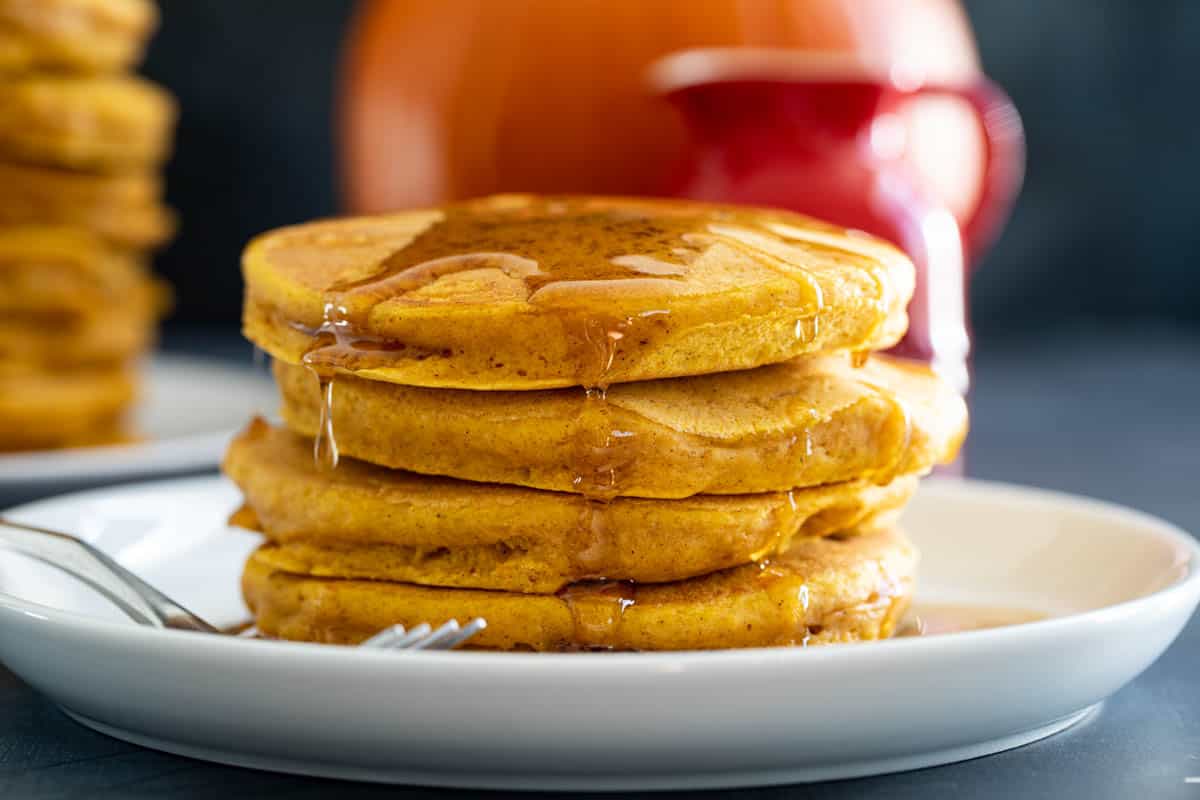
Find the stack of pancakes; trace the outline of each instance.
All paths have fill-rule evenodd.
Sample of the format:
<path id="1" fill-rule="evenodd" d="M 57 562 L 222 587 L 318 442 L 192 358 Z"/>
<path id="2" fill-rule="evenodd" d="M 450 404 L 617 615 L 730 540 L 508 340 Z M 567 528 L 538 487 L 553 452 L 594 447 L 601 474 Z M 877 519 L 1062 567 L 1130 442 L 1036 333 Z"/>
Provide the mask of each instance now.
<path id="1" fill-rule="evenodd" d="M 173 217 L 161 202 L 161 180 L 157 172 L 167 154 L 176 111 L 173 100 L 164 90 L 126 72 L 137 60 L 158 19 L 150 0 L 0 0 L 0 245 L 0 451 L 98 444 L 126 438 L 123 419 L 137 392 L 133 363 L 153 342 L 155 324 L 166 303 L 166 291 L 151 276 L 146 263 L 152 250 L 165 241 L 173 229 Z"/>
<path id="2" fill-rule="evenodd" d="M 471 644 L 505 650 L 660 650 L 810 644 L 890 636 L 912 593 L 917 555 L 893 524 L 923 473 L 954 457 L 967 427 L 964 403 L 926 368 L 869 353 L 901 338 L 914 279 L 911 262 L 881 241 L 783 212 L 653 200 L 503 195 L 432 210 L 312 223 L 270 232 L 251 243 L 244 256 L 246 334 L 274 357 L 286 429 L 256 421 L 232 444 L 223 467 L 245 494 L 235 522 L 267 536 L 244 569 L 243 590 L 263 634 L 292 639 L 353 644 L 390 625 L 485 617 L 489 626 Z"/>

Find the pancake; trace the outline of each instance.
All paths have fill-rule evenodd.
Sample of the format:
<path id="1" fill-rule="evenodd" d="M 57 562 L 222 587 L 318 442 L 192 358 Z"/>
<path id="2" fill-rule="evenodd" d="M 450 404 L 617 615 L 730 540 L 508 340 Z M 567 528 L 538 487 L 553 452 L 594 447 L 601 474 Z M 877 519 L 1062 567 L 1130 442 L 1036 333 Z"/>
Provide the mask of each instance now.
<path id="1" fill-rule="evenodd" d="M 155 325 L 169 302 L 169 290 L 149 274 L 142 262 L 110 247 L 86 230 L 48 225 L 26 225 L 22 227 L 0 228 L 0 374 L 12 374 L 14 366 L 28 370 L 96 365 L 129 359 L 148 349 L 155 339 Z"/>
<path id="2" fill-rule="evenodd" d="M 122 312 L 91 314 L 76 318 L 66 318 L 50 315 L 0 314 L 0 362 L 10 362 L 17 365 L 44 368 L 71 368 L 101 365 L 134 357 L 147 351 L 157 339 L 152 317 L 145 316 L 134 318 Z"/>
<path id="3" fill-rule="evenodd" d="M 66 226 L 31 226 L 0 227 L 0 313 L 60 313 L 79 314 L 126 304 L 131 296 L 139 298 L 154 281 L 142 263 L 127 253 L 110 248 L 98 237 L 83 230 Z"/>
<path id="4" fill-rule="evenodd" d="M 902 253 L 879 240 L 786 212 L 665 200 L 501 195 L 436 209 L 318 222 L 275 230 L 252 241 L 242 257 L 247 293 L 243 326 L 247 337 L 279 360 L 381 381 L 418 386 L 494 390 L 589 386 L 744 369 L 816 352 L 883 348 L 898 342 L 908 324 L 905 309 L 913 291 L 914 267 Z"/>
<path id="5" fill-rule="evenodd" d="M 119 414 L 106 418 L 102 418 L 83 426 L 72 426 L 68 431 L 39 428 L 16 432 L 8 431 L 0 432 L 0 453 L 14 453 L 121 445 L 136 442 L 139 438 L 131 432 L 123 414 Z"/>
<path id="6" fill-rule="evenodd" d="M 29 224 L 62 224 L 78 226 L 95 233 L 116 245 L 128 248 L 147 248 L 161 244 L 174 232 L 174 214 L 161 203 L 162 183 L 160 176 L 147 172 L 102 175 L 0 162 L 0 225 Z"/>
<path id="7" fill-rule="evenodd" d="M 311 441 L 257 420 L 231 443 L 222 468 L 244 493 L 246 507 L 233 520 L 245 527 L 263 530 L 275 545 L 260 552 L 260 560 L 278 570 L 323 576 L 393 580 L 427 585 L 553 593 L 568 583 L 597 578 L 643 582 L 669 582 L 758 560 L 787 548 L 793 537 L 820 536 L 852 528 L 873 529 L 892 523 L 917 486 L 915 477 L 905 476 L 884 487 L 860 481 L 774 494 L 693 497 L 683 500 L 616 499 L 610 503 L 589 502 L 575 495 L 438 478 L 381 468 L 347 459 L 331 472 L 315 467 Z"/>
<path id="8" fill-rule="evenodd" d="M 28 450 L 112 442 L 122 437 L 121 417 L 136 397 L 136 380 L 132 370 L 118 366 L 66 372 L 27 371 L 18 374 L 0 370 L 0 450 Z"/>
<path id="9" fill-rule="evenodd" d="M 887 484 L 896 474 L 923 473 L 935 463 L 953 459 L 965 434 L 967 415 L 962 398 L 926 368 L 878 355 L 856 370 L 845 356 L 815 356 L 741 372 L 614 385 L 604 398 L 575 389 L 516 392 L 480 392 L 409 387 L 347 377 L 336 378 L 332 391 L 332 437 L 341 454 L 389 467 L 474 480 L 593 495 L 677 498 L 698 494 L 740 494 L 778 491 L 865 478 Z M 309 437 L 321 430 L 322 396 L 316 379 L 304 368 L 276 362 L 275 375 L 283 397 L 282 415 L 290 428 Z"/>
<path id="10" fill-rule="evenodd" d="M 250 558 L 243 575 L 243 593 L 262 633 L 286 639 L 348 644 L 358 642 L 391 625 L 439 624 L 452 618 L 462 621 L 482 615 L 489 626 L 470 642 L 474 648 L 547 651 L 583 648 L 626 650 L 682 650 L 820 644 L 886 638 L 892 634 L 912 595 L 917 557 L 913 546 L 898 532 L 887 530 L 848 538 L 803 538 L 766 566 L 748 565 L 681 582 L 635 586 L 623 583 L 574 585 L 556 596 L 427 587 L 399 583 L 321 578 L 276 571 L 257 553 Z"/>
<path id="11" fill-rule="evenodd" d="M 58 70 L 87 73 L 113 71 L 129 67 L 140 60 L 144 44 L 158 22 L 157 7 L 149 0 L 0 0 L 0 73 L 36 70 Z"/>
<path id="12" fill-rule="evenodd" d="M 157 166 L 166 158 L 176 111 L 173 99 L 165 90 L 146 80 L 131 76 L 108 76 L 86 77 L 37 74 L 0 83 L 0 159 L 86 170 L 133 170 Z"/>

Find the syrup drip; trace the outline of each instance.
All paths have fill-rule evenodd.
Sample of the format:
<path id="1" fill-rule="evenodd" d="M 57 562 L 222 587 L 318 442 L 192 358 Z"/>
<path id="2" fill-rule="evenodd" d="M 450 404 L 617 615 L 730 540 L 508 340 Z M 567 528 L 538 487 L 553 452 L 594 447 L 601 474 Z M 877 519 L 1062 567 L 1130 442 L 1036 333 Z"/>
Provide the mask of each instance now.
<path id="1" fill-rule="evenodd" d="M 811 601 L 810 590 L 807 584 L 801 583 L 797 586 L 794 573 L 776 566 L 769 559 L 758 563 L 759 580 L 765 584 L 765 590 L 772 603 L 787 613 L 775 644 L 790 646 L 807 646 L 810 636 L 808 614 Z"/>
<path id="2" fill-rule="evenodd" d="M 617 561 L 618 545 L 609 517 L 611 502 L 582 496 L 576 539 L 572 549 L 572 556 L 577 576 L 587 580 L 604 580 L 606 569 Z"/>
<path id="3" fill-rule="evenodd" d="M 589 388 L 584 390 L 584 398 L 577 420 L 577 431 L 573 457 L 573 489 L 588 499 L 609 502 L 620 493 L 622 472 L 634 461 L 633 433 L 617 429 L 611 418 L 611 411 L 607 398 L 607 390 L 603 388 Z"/>
<path id="4" fill-rule="evenodd" d="M 333 396 L 334 384 L 332 376 L 318 376 L 321 402 L 319 423 L 316 436 L 314 440 L 314 462 L 319 470 L 326 471 L 335 470 L 339 462 L 339 451 L 334 433 L 333 412 Z"/>
<path id="5" fill-rule="evenodd" d="M 750 555 L 750 561 L 756 563 L 763 563 L 786 548 L 800 527 L 799 509 L 794 490 L 789 490 L 781 494 L 786 503 L 777 506 L 770 516 L 768 524 L 771 525 L 771 533 L 766 543 L 761 548 Z"/>
<path id="6" fill-rule="evenodd" d="M 814 444 L 810 427 L 806 425 L 801 433 L 792 434 L 788 437 L 786 445 L 789 457 L 789 460 L 802 462 L 809 458 L 811 458 L 814 452 Z"/>
<path id="7" fill-rule="evenodd" d="M 892 455 L 888 462 L 875 469 L 873 477 L 876 484 L 885 485 L 894 481 L 907 463 L 913 436 L 913 425 L 911 412 L 906 402 L 896 393 L 867 381 L 861 382 L 891 407 L 893 419 L 899 419 L 901 432 L 895 445 L 891 450 Z"/>
<path id="8" fill-rule="evenodd" d="M 599 400 L 601 405 L 607 402 L 606 394 L 609 376 L 621 343 L 635 324 L 633 318 L 617 318 L 581 312 L 563 315 L 563 327 L 573 359 L 580 366 L 575 378 L 587 393 L 586 400 Z"/>
<path id="9" fill-rule="evenodd" d="M 795 338 L 799 341 L 806 342 L 813 342 L 818 336 L 820 331 L 819 318 L 818 314 L 811 316 L 798 318 L 795 324 L 794 333 Z"/>
<path id="10" fill-rule="evenodd" d="M 812 342 L 820 332 L 820 315 L 824 307 L 823 292 L 813 273 L 793 266 L 786 259 L 788 246 L 748 227 L 725 224 L 708 225 L 708 231 L 713 237 L 745 254 L 770 269 L 796 282 L 807 295 L 808 313 L 798 318 L 793 332 L 797 340 L 807 343 Z"/>
<path id="11" fill-rule="evenodd" d="M 817 230 L 801 228 L 785 223 L 767 222 L 763 226 L 769 231 L 792 245 L 850 255 L 864 260 L 859 262 L 861 269 L 876 283 L 877 291 L 875 300 L 876 320 L 868 338 L 874 339 L 887 320 L 893 300 L 894 291 L 886 266 L 888 262 L 902 257 L 890 248 L 877 242 L 864 233 L 852 230 L 836 235 Z"/>
<path id="12" fill-rule="evenodd" d="M 624 611 L 635 603 L 634 587 L 631 583 L 604 581 L 604 570 L 619 561 L 619 544 L 609 522 L 611 503 L 621 493 L 625 471 L 636 457 L 633 432 L 621 430 L 614 424 L 607 395 L 608 379 L 621 343 L 636 325 L 633 318 L 618 319 L 606 316 L 579 314 L 565 317 L 571 323 L 565 326 L 577 363 L 585 367 L 577 377 L 583 387 L 584 396 L 576 419 L 572 455 L 573 489 L 581 495 L 582 506 L 572 550 L 575 567 L 579 574 L 595 580 L 569 586 L 559 595 L 571 612 L 573 624 L 573 646 L 580 649 L 612 648 Z M 639 316 L 640 321 L 663 312 L 652 311 Z"/>
<path id="13" fill-rule="evenodd" d="M 619 628 L 626 611 L 636 604 L 636 588 L 632 583 L 616 581 L 599 581 L 572 584 L 559 592 L 557 596 L 565 602 L 572 616 L 573 626 L 573 645 L 578 649 L 613 649 L 618 643 Z"/>
<path id="14" fill-rule="evenodd" d="M 560 595 L 572 613 L 574 646 L 585 650 L 611 646 L 624 611 L 634 603 L 633 587 L 629 583 L 604 581 L 604 570 L 619 560 L 619 545 L 608 519 L 612 502 L 622 491 L 624 474 L 636 457 L 633 432 L 621 430 L 614 423 L 607 395 L 608 375 L 614 362 L 619 345 L 633 325 L 633 321 L 580 316 L 571 345 L 580 351 L 578 363 L 594 365 L 581 379 L 585 386 L 576 422 L 571 451 L 572 486 L 581 496 L 582 505 L 572 550 L 576 570 L 583 576 L 600 581 L 572 585 Z"/>

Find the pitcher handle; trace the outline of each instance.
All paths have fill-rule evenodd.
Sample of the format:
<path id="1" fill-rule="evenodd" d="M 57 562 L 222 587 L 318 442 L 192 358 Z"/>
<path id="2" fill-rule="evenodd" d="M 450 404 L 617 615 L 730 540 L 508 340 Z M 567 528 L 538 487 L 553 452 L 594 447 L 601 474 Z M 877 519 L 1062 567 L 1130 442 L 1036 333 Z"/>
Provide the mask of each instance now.
<path id="1" fill-rule="evenodd" d="M 933 85 L 920 88 L 915 94 L 937 94 L 958 97 L 971 105 L 978 118 L 985 146 L 982 189 L 976 206 L 961 228 L 970 266 L 974 266 L 993 241 L 1010 210 L 1023 179 L 1025 163 L 1025 141 L 1020 116 L 1008 95 L 995 83 L 982 77 L 970 86 L 958 87 Z"/>

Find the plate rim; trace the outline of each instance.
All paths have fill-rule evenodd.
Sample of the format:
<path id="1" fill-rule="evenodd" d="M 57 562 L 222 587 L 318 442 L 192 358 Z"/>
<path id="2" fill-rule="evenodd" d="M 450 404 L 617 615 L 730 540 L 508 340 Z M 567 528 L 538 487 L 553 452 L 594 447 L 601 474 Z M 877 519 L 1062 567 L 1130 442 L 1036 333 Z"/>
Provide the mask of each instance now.
<path id="1" fill-rule="evenodd" d="M 572 792 L 606 793 L 628 792 L 703 791 L 760 788 L 860 778 L 947 765 L 1017 749 L 1055 735 L 1096 717 L 1107 702 L 1107 698 L 1035 727 L 1008 733 L 997 738 L 907 755 L 813 767 L 752 769 L 737 771 L 637 774 L 619 777 L 594 775 L 457 772 L 378 769 L 257 755 L 190 745 L 125 729 L 88 717 L 65 706 L 58 706 L 67 717 L 91 730 L 141 747 L 218 764 L 295 775 L 382 784 L 476 791 Z"/>
<path id="2" fill-rule="evenodd" d="M 602 663 L 606 670 L 644 671 L 741 668 L 750 663 L 792 663 L 794 659 L 874 659 L 882 655 L 918 657 L 932 647 L 949 652 L 980 647 L 1001 647 L 1019 642 L 1028 636 L 1053 636 L 1065 629 L 1115 625 L 1154 606 L 1187 603 L 1195 606 L 1200 597 L 1200 540 L 1171 522 L 1142 511 L 1097 498 L 1017 484 L 985 480 L 932 478 L 923 482 L 921 491 L 981 493 L 992 499 L 1012 498 L 1067 507 L 1074 512 L 1111 514 L 1146 534 L 1161 537 L 1187 557 L 1176 580 L 1147 594 L 1102 607 L 1011 626 L 960 632 L 950 636 L 902 638 L 819 648 L 748 648 L 723 650 L 626 653 L 499 653 L 479 651 L 409 653 L 408 663 L 444 668 L 459 667 L 528 671 L 542 669 L 587 671 Z M 44 605 L 0 591 L 0 611 L 55 626 L 65 626 L 77 635 L 111 637 L 130 647 L 220 648 L 253 646 L 263 658 L 286 654 L 288 658 L 304 658 L 315 666 L 353 668 L 383 665 L 396 670 L 394 654 L 304 642 L 247 640 L 231 636 L 198 636 L 191 632 L 161 629 L 97 618 Z M 17 519 L 67 501 L 85 502 L 118 494 L 134 494 L 148 490 L 226 488 L 233 485 L 221 475 L 154 480 L 68 493 L 23 504 L 4 512 Z"/>

